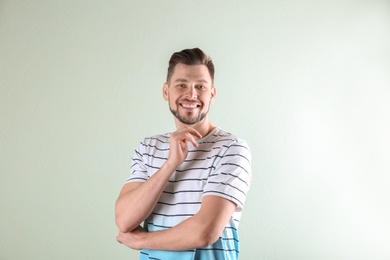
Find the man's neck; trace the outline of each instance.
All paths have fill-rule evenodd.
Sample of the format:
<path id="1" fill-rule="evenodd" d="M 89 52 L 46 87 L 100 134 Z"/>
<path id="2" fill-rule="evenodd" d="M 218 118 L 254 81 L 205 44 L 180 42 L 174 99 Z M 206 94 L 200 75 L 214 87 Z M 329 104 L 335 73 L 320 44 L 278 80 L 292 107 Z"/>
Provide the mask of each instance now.
<path id="1" fill-rule="evenodd" d="M 197 131 L 204 137 L 209 134 L 209 133 L 215 129 L 215 126 L 213 125 L 205 118 L 205 119 L 195 124 L 191 125 L 186 125 L 193 128 Z M 183 123 L 179 122 L 175 117 L 175 122 L 177 130 L 183 126 Z"/>

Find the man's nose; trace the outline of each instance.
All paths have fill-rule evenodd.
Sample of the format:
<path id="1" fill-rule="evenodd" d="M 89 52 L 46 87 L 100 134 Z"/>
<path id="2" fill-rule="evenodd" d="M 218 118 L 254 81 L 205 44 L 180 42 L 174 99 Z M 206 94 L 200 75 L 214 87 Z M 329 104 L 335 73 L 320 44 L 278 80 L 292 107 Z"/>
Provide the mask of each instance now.
<path id="1" fill-rule="evenodd" d="M 195 87 L 191 86 L 191 88 L 190 86 L 187 94 L 190 99 L 197 99 L 198 95 L 197 91 Z"/>

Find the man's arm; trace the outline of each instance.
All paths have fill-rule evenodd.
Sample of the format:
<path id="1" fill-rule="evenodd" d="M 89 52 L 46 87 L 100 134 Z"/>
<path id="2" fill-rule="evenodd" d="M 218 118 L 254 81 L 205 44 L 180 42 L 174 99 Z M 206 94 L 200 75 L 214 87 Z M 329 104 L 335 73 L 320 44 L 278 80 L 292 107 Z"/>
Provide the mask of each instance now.
<path id="1" fill-rule="evenodd" d="M 236 204 L 229 200 L 218 196 L 209 195 L 204 197 L 202 201 L 201 208 L 195 215 L 182 222 L 176 226 L 166 230 L 151 232 L 146 232 L 139 228 L 127 233 L 120 232 L 117 238 L 119 242 L 124 244 L 129 247 L 138 250 L 142 248 L 157 250 L 169 250 L 173 251 L 186 250 L 203 247 L 212 244 L 217 241 L 236 208 Z"/>
<path id="2" fill-rule="evenodd" d="M 175 169 L 170 168 L 168 164 L 164 164 L 159 171 L 158 171 L 149 179 L 145 182 L 131 182 L 124 185 L 116 202 L 115 210 L 116 220 L 116 224 L 121 232 L 128 232 L 134 229 L 149 216 L 156 204 L 171 175 Z"/>
<path id="3" fill-rule="evenodd" d="M 155 174 L 145 182 L 134 182 L 125 184 L 120 193 L 116 203 L 115 209 L 116 223 L 120 231 L 121 232 L 125 233 L 133 230 L 149 216 L 156 204 L 170 177 L 176 169 L 184 160 L 187 156 L 188 152 L 188 146 L 187 142 L 191 142 L 196 148 L 198 145 L 196 140 L 202 137 L 196 130 L 190 127 L 184 127 L 172 133 L 170 137 L 170 150 L 168 159 Z"/>

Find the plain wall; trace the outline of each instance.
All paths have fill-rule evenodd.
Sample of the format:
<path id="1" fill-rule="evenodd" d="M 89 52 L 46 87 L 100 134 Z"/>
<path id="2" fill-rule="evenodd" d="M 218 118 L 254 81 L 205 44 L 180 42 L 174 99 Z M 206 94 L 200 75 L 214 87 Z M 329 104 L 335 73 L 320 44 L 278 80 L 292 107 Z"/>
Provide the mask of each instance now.
<path id="1" fill-rule="evenodd" d="M 169 57 L 174 52 L 185 48 L 200 47 L 212 57 L 216 66 L 217 99 L 210 112 L 210 120 L 215 124 L 246 139 L 253 153 L 253 180 L 240 226 L 241 259 L 390 259 L 390 35 L 390 2 L 373 0 L 343 1 L 128 1 L 20 1 L 0 0 L 0 260 L 87 259 L 137 259 L 138 253 L 118 244 L 115 239 L 117 231 L 114 221 L 114 203 L 129 171 L 130 159 L 135 147 L 143 137 L 175 130 L 173 120 L 161 93 Z"/>

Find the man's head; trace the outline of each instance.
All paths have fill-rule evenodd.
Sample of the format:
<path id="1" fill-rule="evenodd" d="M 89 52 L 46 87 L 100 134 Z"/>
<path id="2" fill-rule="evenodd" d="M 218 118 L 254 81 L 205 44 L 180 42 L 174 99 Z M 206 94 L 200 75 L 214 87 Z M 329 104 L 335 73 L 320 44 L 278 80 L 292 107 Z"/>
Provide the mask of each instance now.
<path id="1" fill-rule="evenodd" d="M 210 58 L 199 49 L 194 49 L 189 49 L 174 53 L 170 59 L 168 71 L 167 81 L 163 86 L 163 97 L 168 102 L 170 110 L 175 117 L 176 123 L 180 122 L 181 124 L 192 125 L 209 125 L 207 116 L 209 109 L 215 98 L 216 94 L 216 89 L 213 84 L 214 72 L 214 67 Z"/>
<path id="2" fill-rule="evenodd" d="M 211 58 L 204 53 L 203 51 L 198 48 L 194 48 L 192 49 L 185 49 L 179 52 L 175 52 L 171 57 L 169 61 L 169 64 L 167 76 L 167 82 L 169 86 L 170 82 L 170 81 L 176 65 L 180 63 L 186 65 L 205 65 L 207 68 L 211 77 L 212 81 L 214 81 L 214 74 L 215 72 L 214 65 Z"/>

